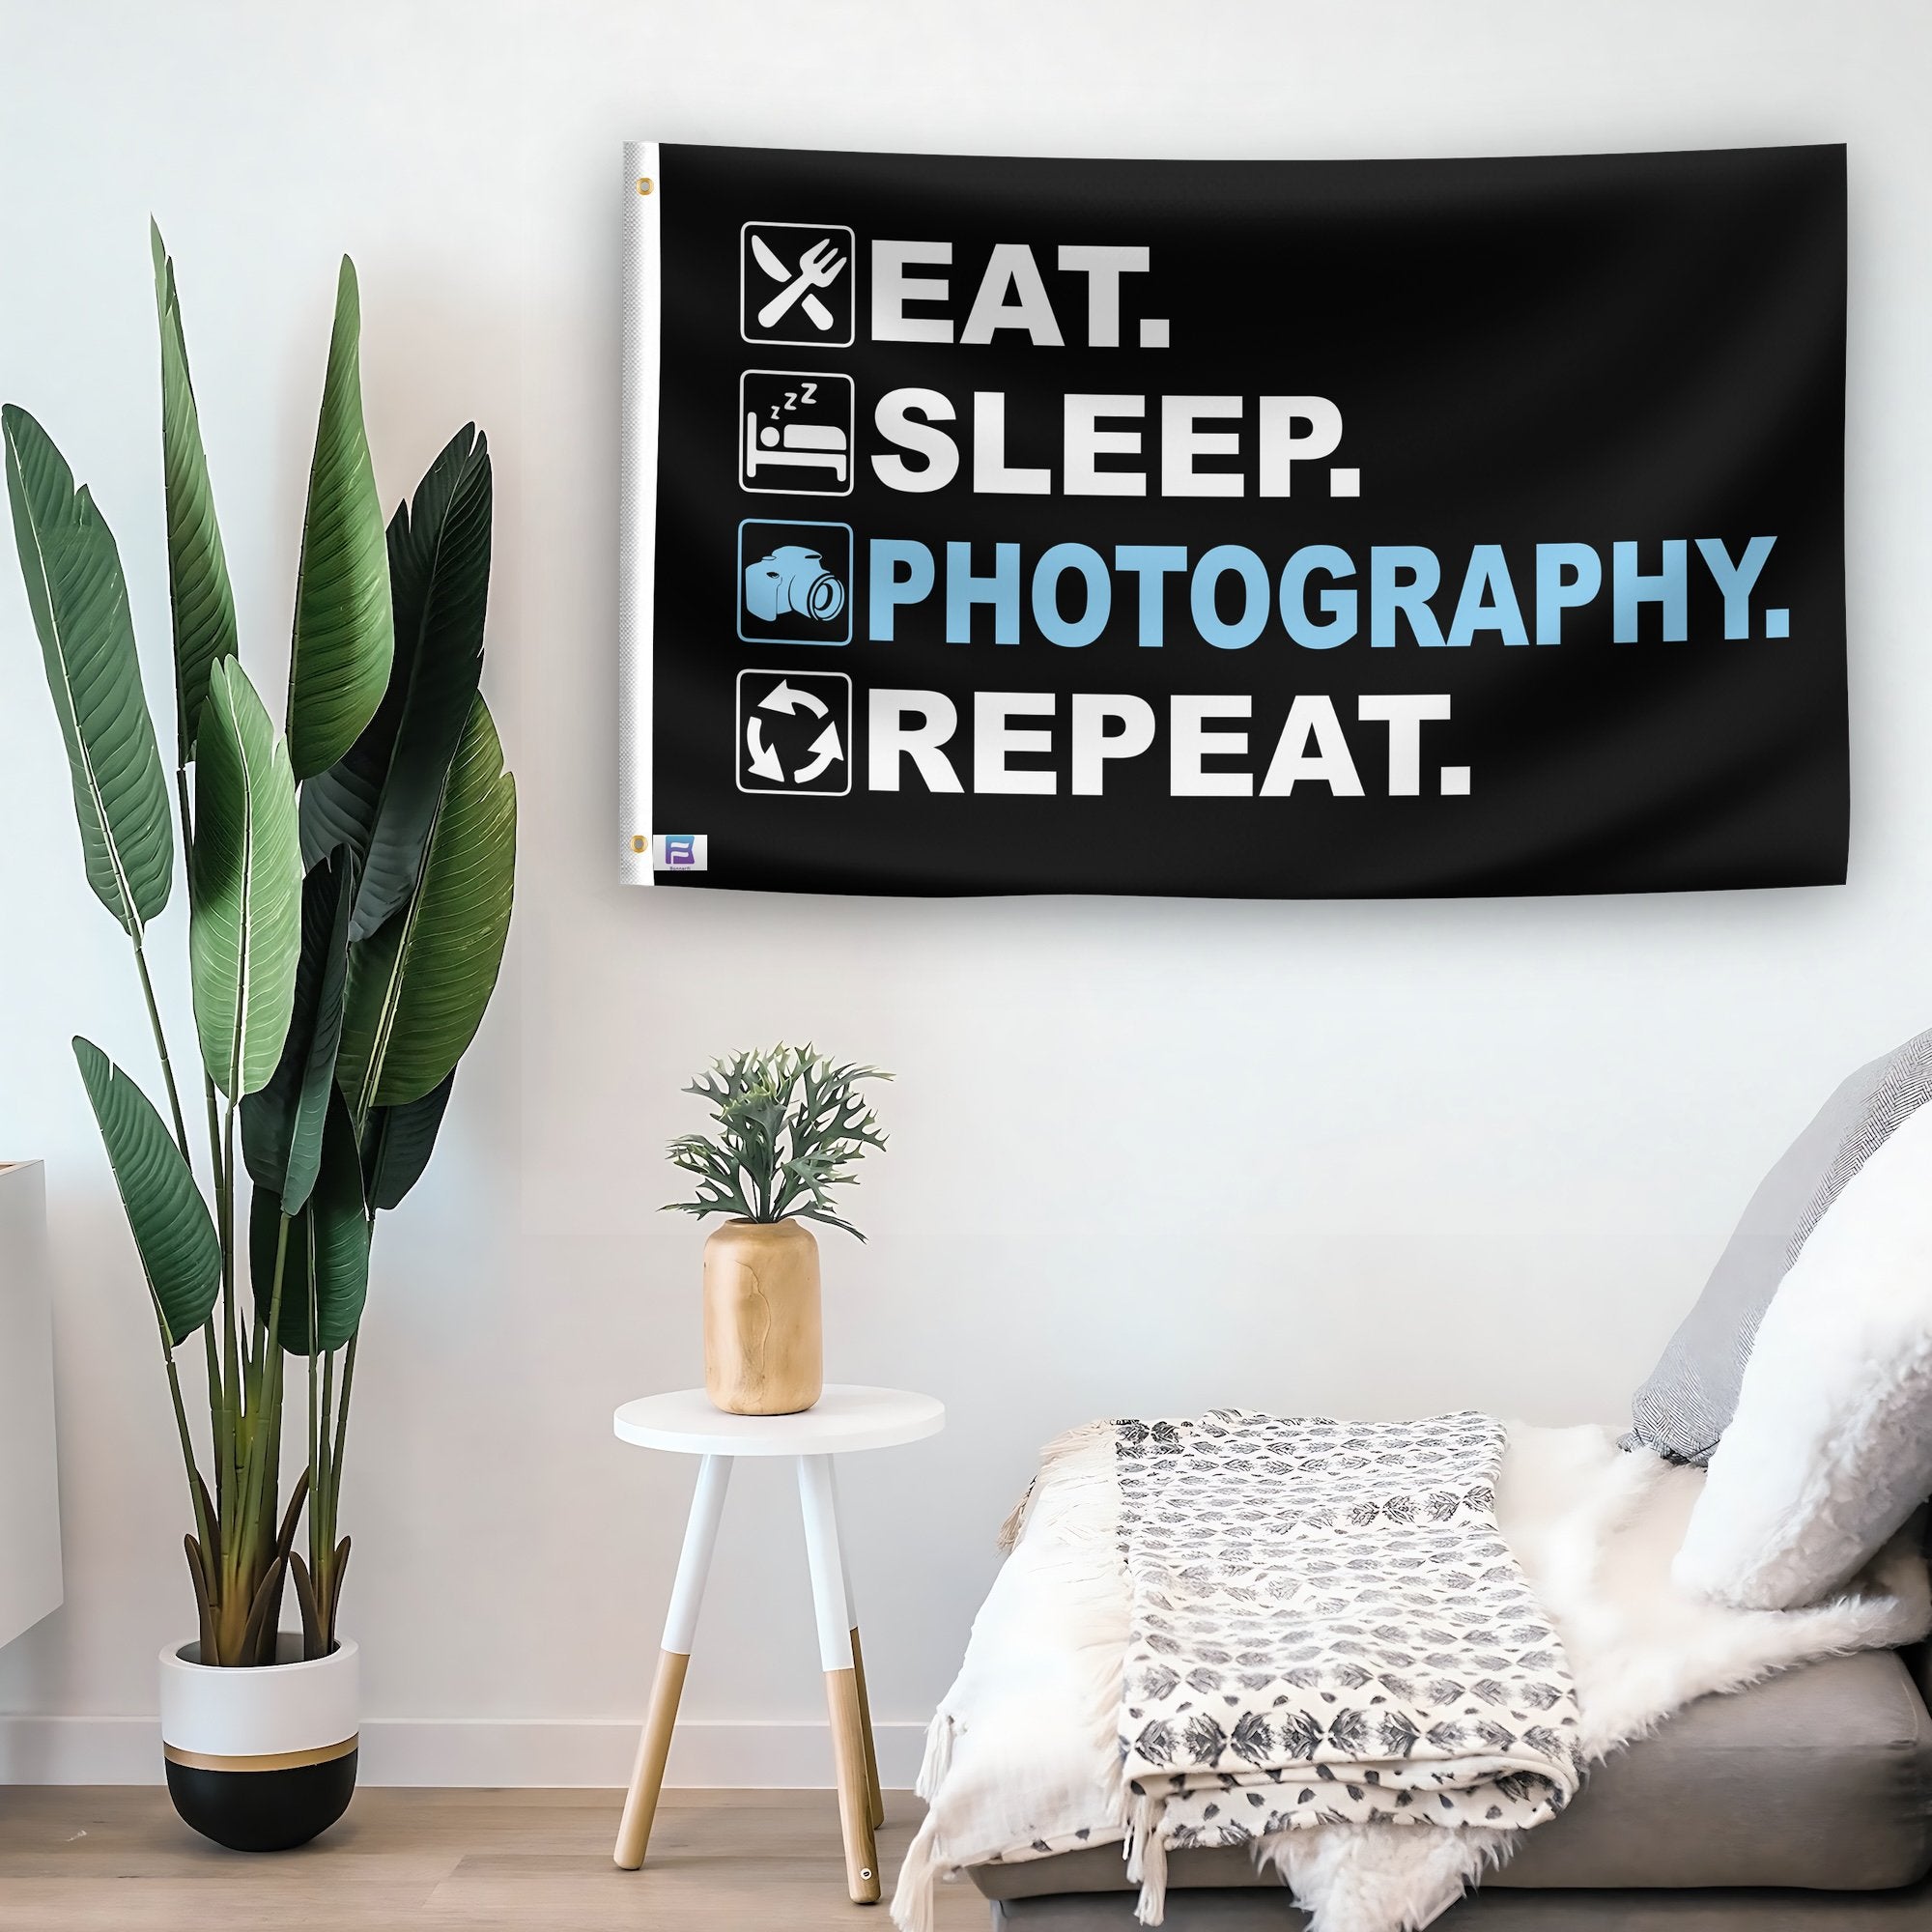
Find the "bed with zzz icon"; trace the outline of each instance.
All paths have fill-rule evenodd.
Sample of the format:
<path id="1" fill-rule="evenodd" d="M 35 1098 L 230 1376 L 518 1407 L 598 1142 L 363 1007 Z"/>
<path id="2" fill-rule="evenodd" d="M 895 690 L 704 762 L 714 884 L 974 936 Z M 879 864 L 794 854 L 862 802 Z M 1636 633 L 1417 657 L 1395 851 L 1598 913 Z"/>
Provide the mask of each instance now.
<path id="1" fill-rule="evenodd" d="M 761 428 L 755 412 L 746 412 L 746 469 L 748 478 L 754 478 L 763 470 L 783 466 L 829 469 L 839 483 L 846 483 L 849 448 L 845 430 L 836 425 L 794 422 L 782 426 L 767 422 Z"/>

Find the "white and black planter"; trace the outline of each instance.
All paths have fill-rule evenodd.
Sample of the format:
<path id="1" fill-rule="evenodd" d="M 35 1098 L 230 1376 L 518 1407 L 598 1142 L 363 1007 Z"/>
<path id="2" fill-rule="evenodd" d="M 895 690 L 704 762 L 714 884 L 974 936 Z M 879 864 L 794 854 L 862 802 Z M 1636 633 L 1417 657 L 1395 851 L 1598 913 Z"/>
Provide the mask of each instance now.
<path id="1" fill-rule="evenodd" d="M 168 1788 L 178 1813 L 194 1831 L 234 1851 L 260 1852 L 289 1849 L 313 1839 L 343 1816 L 355 1788 L 357 1759 L 358 1651 L 354 1641 L 341 1641 L 328 1657 L 304 1662 L 299 1635 L 284 1632 L 278 1639 L 276 1664 L 250 1668 L 204 1666 L 197 1642 L 160 1655 L 161 1721 Z"/>

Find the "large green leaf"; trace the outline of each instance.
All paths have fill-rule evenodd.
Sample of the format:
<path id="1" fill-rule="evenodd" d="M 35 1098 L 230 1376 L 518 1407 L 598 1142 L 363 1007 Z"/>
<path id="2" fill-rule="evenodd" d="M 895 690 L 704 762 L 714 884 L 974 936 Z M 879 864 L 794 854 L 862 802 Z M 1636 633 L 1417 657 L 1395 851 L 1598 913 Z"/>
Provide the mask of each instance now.
<path id="1" fill-rule="evenodd" d="M 352 948 L 339 1079 L 356 1119 L 365 1121 L 372 1106 L 405 1104 L 427 1094 L 452 1071 L 477 1030 L 497 976 L 511 914 L 515 863 L 516 793 L 488 707 L 479 696 L 474 702 L 428 843 L 419 883 L 408 905 L 371 938 Z"/>
<path id="2" fill-rule="evenodd" d="M 171 1347 L 178 1346 L 203 1324 L 214 1303 L 221 1280 L 221 1251 L 209 1210 L 175 1140 L 139 1086 L 92 1043 L 76 1036 L 72 1047 L 100 1131 L 156 1311 Z"/>
<path id="3" fill-rule="evenodd" d="M 75 492 L 71 471 L 38 421 L 11 404 L 0 412 L 8 487 L 20 565 L 70 765 L 72 793 L 90 887 L 134 939 L 167 903 L 172 882 L 174 850 L 168 792 L 142 684 L 125 582 L 115 541 L 85 488 Z"/>
<path id="4" fill-rule="evenodd" d="M 430 1159 L 453 1086 L 454 1070 L 436 1089 L 417 1099 L 401 1105 L 374 1108 L 363 1137 L 364 1188 L 372 1210 L 393 1210 L 420 1179 Z"/>
<path id="5" fill-rule="evenodd" d="M 324 1135 L 319 1178 L 305 1207 L 291 1219 L 283 1261 L 278 1341 L 291 1353 L 309 1355 L 313 1343 L 325 1350 L 343 1347 L 356 1330 L 367 1294 L 369 1236 L 355 1133 L 340 1093 L 333 1096 Z M 265 1324 L 271 1305 L 282 1205 L 273 1189 L 257 1185 L 252 1196 L 250 1217 L 250 1275 L 257 1308 Z"/>
<path id="6" fill-rule="evenodd" d="M 242 1107 L 242 1149 L 251 1179 L 277 1192 L 289 1213 L 303 1207 L 317 1179 L 329 1096 L 333 1092 L 346 978 L 355 863 L 352 855 L 340 850 L 309 870 L 302 887 L 300 946 L 292 1014 L 280 1061 L 267 1086 L 247 1096 Z"/>
<path id="7" fill-rule="evenodd" d="M 355 269 L 344 257 L 308 494 L 298 572 L 289 692 L 288 739 L 296 777 L 304 780 L 328 768 L 351 748 L 376 712 L 388 680 L 394 647 L 385 540 L 363 421 L 359 371 L 359 301 Z"/>
<path id="8" fill-rule="evenodd" d="M 236 654 L 238 646 L 235 609 L 189 373 L 173 267 L 156 225 L 151 224 L 161 358 L 163 465 L 176 684 L 179 763 L 191 760 L 213 663 Z"/>
<path id="9" fill-rule="evenodd" d="M 237 1100 L 264 1087 L 275 1071 L 289 1028 L 300 945 L 302 882 L 295 792 L 287 752 L 237 658 L 214 665 L 197 747 L 195 833 L 190 874 L 190 956 L 195 1015 L 204 1064 L 220 1092 Z"/>
<path id="10" fill-rule="evenodd" d="M 387 690 L 374 719 L 341 761 L 303 785 L 301 804 L 302 847 L 308 864 L 337 844 L 348 844 L 362 860 L 351 936 L 365 939 L 399 909 L 413 888 L 445 779 L 479 686 L 491 557 L 492 476 L 486 440 L 469 424 L 443 449 L 420 484 L 412 505 L 399 507 L 387 530 L 396 651 Z"/>

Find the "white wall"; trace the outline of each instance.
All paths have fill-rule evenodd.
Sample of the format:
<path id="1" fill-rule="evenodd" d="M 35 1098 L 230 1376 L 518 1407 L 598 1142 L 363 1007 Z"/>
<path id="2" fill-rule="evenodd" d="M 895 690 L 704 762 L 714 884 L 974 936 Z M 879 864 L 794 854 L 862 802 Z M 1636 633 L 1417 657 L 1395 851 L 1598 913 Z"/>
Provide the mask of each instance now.
<path id="1" fill-rule="evenodd" d="M 897 1069 L 884 1107 L 895 1141 L 860 1196 L 869 1246 L 826 1238 L 833 1374 L 933 1389 L 953 1413 L 938 1442 L 853 1463 L 846 1478 L 875 1700 L 896 1763 L 952 1670 L 1036 1443 L 1088 1414 L 1243 1404 L 1389 1414 L 1471 1403 L 1549 1419 L 1614 1416 L 1706 1271 L 1757 1176 L 1843 1070 L 1932 1021 L 1932 666 L 1923 607 L 1932 421 L 1932 14 L 1910 0 L 1115 3 L 579 4 L 11 5 L 0 19 L 0 390 L 46 420 L 120 531 L 154 693 L 168 689 L 147 212 L 177 252 L 191 350 L 251 667 L 277 682 L 336 251 L 352 249 L 363 275 L 367 396 L 380 480 L 392 501 L 467 416 L 486 425 L 498 460 L 497 570 L 487 682 L 523 788 L 522 877 L 508 970 L 427 1182 L 383 1232 L 343 1514 L 356 1540 L 346 1620 L 365 1644 L 372 1776 L 617 1778 L 644 1690 L 691 1470 L 610 1439 L 617 1400 L 697 1378 L 696 1228 L 652 1210 L 670 1191 L 660 1146 L 693 1119 L 679 1083 L 714 1048 L 802 1035 Z M 643 133 L 698 141 L 1031 153 L 1293 156 L 1516 153 L 1850 139 L 1853 210 L 1849 506 L 1855 811 L 1852 884 L 1840 891 L 1542 903 L 891 902 L 625 891 L 611 876 L 620 140 Z M 45 1155 L 56 1248 L 68 1605 L 0 1659 L 0 1775 L 152 1776 L 155 1650 L 189 1631 L 182 1499 L 147 1308 L 65 1040 L 80 1028 L 145 1069 L 144 1028 L 118 932 L 83 889 L 53 722 L 11 567 L 0 589 L 0 1155 Z M 688 1693 L 687 1779 L 819 1776 L 817 1683 L 794 1511 L 776 1470 L 748 1470 L 734 1497 Z M 187 1041 L 178 910 L 157 935 L 180 1042 Z"/>

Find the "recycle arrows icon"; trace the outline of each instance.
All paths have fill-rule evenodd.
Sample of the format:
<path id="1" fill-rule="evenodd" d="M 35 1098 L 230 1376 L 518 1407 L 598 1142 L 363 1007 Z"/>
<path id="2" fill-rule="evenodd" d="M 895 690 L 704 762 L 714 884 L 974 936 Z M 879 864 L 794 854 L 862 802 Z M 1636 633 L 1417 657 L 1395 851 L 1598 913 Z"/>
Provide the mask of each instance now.
<path id="1" fill-rule="evenodd" d="M 794 781 L 801 784 L 808 783 L 819 776 L 843 755 L 836 724 L 829 723 L 810 749 L 812 755 L 810 761 L 797 772 Z"/>
<path id="2" fill-rule="evenodd" d="M 801 704 L 821 719 L 828 716 L 828 707 L 821 699 L 809 691 L 792 687 L 782 679 L 760 702 L 758 709 L 767 709 L 792 716 Z"/>
<path id="3" fill-rule="evenodd" d="M 808 761 L 788 780 L 776 750 L 764 744 L 756 712 L 747 721 L 746 739 L 751 774 L 768 781 L 803 785 L 811 782 L 844 755 L 836 722 L 829 722 L 809 749 Z M 829 717 L 828 706 L 812 694 L 782 682 L 759 703 L 758 710 L 773 709 L 791 716 L 799 704 L 820 717 Z"/>
<path id="4" fill-rule="evenodd" d="M 752 774 L 757 777 L 781 783 L 784 783 L 786 776 L 775 751 L 765 746 L 762 740 L 757 717 L 753 715 L 747 723 L 747 744 Z"/>

